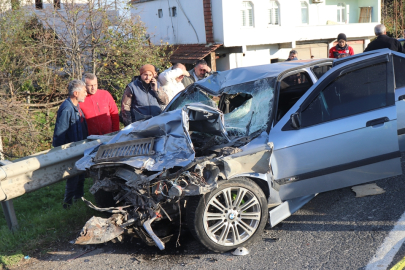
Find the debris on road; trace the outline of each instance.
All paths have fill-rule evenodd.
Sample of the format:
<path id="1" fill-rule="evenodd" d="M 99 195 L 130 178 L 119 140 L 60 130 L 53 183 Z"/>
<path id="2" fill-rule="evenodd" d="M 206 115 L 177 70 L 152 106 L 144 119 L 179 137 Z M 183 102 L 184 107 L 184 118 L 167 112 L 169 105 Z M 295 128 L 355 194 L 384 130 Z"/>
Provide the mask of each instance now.
<path id="1" fill-rule="evenodd" d="M 376 183 L 370 183 L 372 184 L 368 184 L 356 186 L 352 187 L 352 190 L 356 193 L 356 197 L 362 197 L 367 196 L 378 195 L 386 192 L 385 191 L 385 190 L 377 186 Z"/>
<path id="2" fill-rule="evenodd" d="M 235 249 L 236 250 L 231 253 L 235 256 L 241 256 L 248 255 L 249 253 L 249 251 L 244 247 L 237 247 L 239 248 Z"/>

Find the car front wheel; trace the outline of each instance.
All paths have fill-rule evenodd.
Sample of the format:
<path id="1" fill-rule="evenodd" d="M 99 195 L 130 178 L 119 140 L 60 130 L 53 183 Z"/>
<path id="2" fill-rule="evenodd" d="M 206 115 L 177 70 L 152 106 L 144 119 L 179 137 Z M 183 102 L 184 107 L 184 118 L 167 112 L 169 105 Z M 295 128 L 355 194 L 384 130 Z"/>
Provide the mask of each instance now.
<path id="1" fill-rule="evenodd" d="M 218 182 L 218 188 L 202 196 L 196 197 L 191 197 L 187 202 L 187 221 L 189 229 L 196 239 L 200 241 L 205 247 L 216 252 L 224 252 L 241 246 L 246 247 L 252 244 L 260 237 L 268 218 L 267 200 L 261 188 L 254 182 L 247 178 L 235 178 L 235 179 Z"/>

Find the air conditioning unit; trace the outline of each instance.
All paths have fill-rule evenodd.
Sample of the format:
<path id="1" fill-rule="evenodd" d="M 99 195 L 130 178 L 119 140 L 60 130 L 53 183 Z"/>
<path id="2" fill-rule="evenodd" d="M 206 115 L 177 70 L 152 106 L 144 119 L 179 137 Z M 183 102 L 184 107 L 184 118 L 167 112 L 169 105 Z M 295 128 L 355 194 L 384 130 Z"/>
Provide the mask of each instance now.
<path id="1" fill-rule="evenodd" d="M 313 3 L 322 3 L 325 1 L 323 0 L 312 0 Z"/>

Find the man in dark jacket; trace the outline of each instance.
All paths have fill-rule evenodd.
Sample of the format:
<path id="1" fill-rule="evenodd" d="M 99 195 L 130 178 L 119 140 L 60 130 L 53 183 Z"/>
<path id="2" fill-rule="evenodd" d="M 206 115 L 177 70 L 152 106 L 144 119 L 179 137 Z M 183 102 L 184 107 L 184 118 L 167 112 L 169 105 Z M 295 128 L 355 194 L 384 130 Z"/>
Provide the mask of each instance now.
<path id="1" fill-rule="evenodd" d="M 375 26 L 374 31 L 377 38 L 368 44 L 367 48 L 364 51 L 364 52 L 381 49 L 386 48 L 398 52 L 405 53 L 405 51 L 400 42 L 396 39 L 387 36 L 386 33 L 386 29 L 384 25 L 383 24 L 379 24 Z"/>
<path id="2" fill-rule="evenodd" d="M 159 105 L 168 105 L 168 97 L 166 93 L 158 87 L 158 83 L 156 79 L 157 74 L 154 66 L 149 64 L 143 65 L 140 70 L 140 76 L 127 85 L 121 103 L 121 115 L 123 124 L 126 126 L 136 121 L 147 119 L 160 114 L 161 113 L 161 109 Z"/>
<path id="3" fill-rule="evenodd" d="M 87 94 L 84 82 L 77 80 L 73 80 L 68 85 L 68 89 L 69 97 L 63 102 L 58 110 L 53 138 L 53 146 L 56 147 L 69 143 L 86 139 L 87 135 L 87 125 L 82 111 L 78 103 L 84 101 Z M 84 174 L 67 179 L 66 184 L 64 200 L 64 208 L 68 207 L 72 204 L 72 200 L 80 199 L 84 194 Z"/>
<path id="4" fill-rule="evenodd" d="M 292 50 L 289 52 L 289 56 L 288 59 L 285 60 L 288 61 L 298 60 L 298 52 L 296 50 Z"/>
<path id="5" fill-rule="evenodd" d="M 186 87 L 195 82 L 203 79 L 214 73 L 213 72 L 205 60 L 198 60 L 194 68 L 188 72 L 190 76 L 184 76 L 182 82 L 185 88 Z"/>

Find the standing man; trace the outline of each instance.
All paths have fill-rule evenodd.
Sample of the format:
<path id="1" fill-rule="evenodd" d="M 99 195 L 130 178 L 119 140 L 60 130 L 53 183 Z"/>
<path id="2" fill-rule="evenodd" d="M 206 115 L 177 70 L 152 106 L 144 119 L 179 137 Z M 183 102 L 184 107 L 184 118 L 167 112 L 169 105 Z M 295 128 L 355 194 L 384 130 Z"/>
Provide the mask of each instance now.
<path id="1" fill-rule="evenodd" d="M 289 52 L 289 56 L 287 60 L 286 58 L 286 61 L 298 60 L 298 52 L 296 50 L 292 50 Z"/>
<path id="2" fill-rule="evenodd" d="M 168 96 L 164 91 L 158 88 L 158 83 L 155 77 L 157 75 L 154 65 L 146 64 L 140 68 L 140 76 L 127 85 L 121 103 L 121 113 L 123 124 L 126 126 L 136 121 L 150 118 L 161 113 L 160 105 L 168 105 Z"/>
<path id="3" fill-rule="evenodd" d="M 377 38 L 370 42 L 364 52 L 381 49 L 386 48 L 398 52 L 405 53 L 405 51 L 402 46 L 400 42 L 396 39 L 387 36 L 386 33 L 386 28 L 383 24 L 379 24 L 375 26 L 374 31 Z"/>
<path id="4" fill-rule="evenodd" d="M 164 71 L 160 74 L 158 78 L 164 92 L 167 94 L 169 103 L 180 91 L 181 91 L 185 88 L 182 82 L 184 76 L 190 76 L 189 72 L 187 71 L 185 66 L 181 63 L 177 63 L 170 68 Z"/>
<path id="5" fill-rule="evenodd" d="M 203 79 L 207 77 L 213 73 L 211 69 L 207 64 L 208 63 L 204 60 L 199 60 L 193 69 L 189 71 L 189 76 L 184 77 L 182 82 L 185 88 L 186 87 L 193 83 Z"/>
<path id="6" fill-rule="evenodd" d="M 53 138 L 53 146 L 55 147 L 85 139 L 88 135 L 86 121 L 83 113 L 79 106 L 79 102 L 84 102 L 87 94 L 85 84 L 79 80 L 73 80 L 68 85 L 68 91 L 69 97 L 63 102 L 58 110 Z M 66 184 L 64 200 L 64 208 L 68 208 L 72 203 L 73 200 L 80 199 L 84 194 L 84 181 L 85 179 L 83 174 L 66 179 Z"/>
<path id="7" fill-rule="evenodd" d="M 349 56 L 354 55 L 354 51 L 352 47 L 347 44 L 347 38 L 345 34 L 344 33 L 340 33 L 337 38 L 338 43 L 337 44 L 337 45 L 329 49 L 329 58 L 340 58 Z"/>
<path id="8" fill-rule="evenodd" d="M 87 122 L 88 132 L 89 135 L 103 135 L 109 133 L 114 132 L 119 130 L 119 122 L 118 109 L 115 102 L 113 98 L 109 92 L 105 90 L 98 89 L 98 85 L 97 78 L 94 74 L 90 73 L 85 73 L 83 76 L 83 80 L 86 86 L 87 96 L 84 102 L 80 106 L 85 116 Z"/>

